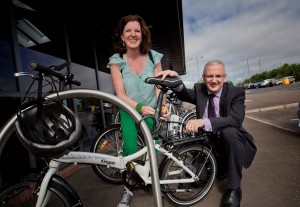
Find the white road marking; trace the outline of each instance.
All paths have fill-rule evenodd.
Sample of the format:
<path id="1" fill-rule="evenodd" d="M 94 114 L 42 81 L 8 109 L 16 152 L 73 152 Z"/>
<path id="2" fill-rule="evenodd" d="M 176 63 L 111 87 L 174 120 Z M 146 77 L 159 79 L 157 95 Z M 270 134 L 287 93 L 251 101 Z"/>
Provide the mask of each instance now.
<path id="1" fill-rule="evenodd" d="M 296 132 L 296 131 L 283 127 L 277 125 L 264 121 L 261 120 L 250 116 L 245 116 L 245 117 L 259 122 L 269 125 L 282 129 L 287 131 Z"/>

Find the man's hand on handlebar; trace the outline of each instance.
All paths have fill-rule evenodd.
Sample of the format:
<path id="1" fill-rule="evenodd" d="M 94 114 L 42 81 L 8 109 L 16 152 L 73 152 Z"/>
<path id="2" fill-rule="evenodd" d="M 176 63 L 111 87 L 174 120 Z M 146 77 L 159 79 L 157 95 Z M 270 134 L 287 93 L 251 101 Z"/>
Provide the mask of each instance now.
<path id="1" fill-rule="evenodd" d="M 202 128 L 204 125 L 204 120 L 202 119 L 191 119 L 193 120 L 189 120 L 186 125 L 186 132 L 189 133 L 197 133 L 199 128 Z"/>
<path id="2" fill-rule="evenodd" d="M 164 80 L 167 76 L 174 77 L 179 77 L 179 75 L 176 71 L 170 70 L 164 70 L 166 71 L 162 71 L 157 74 L 157 76 L 162 76 L 162 80 Z"/>

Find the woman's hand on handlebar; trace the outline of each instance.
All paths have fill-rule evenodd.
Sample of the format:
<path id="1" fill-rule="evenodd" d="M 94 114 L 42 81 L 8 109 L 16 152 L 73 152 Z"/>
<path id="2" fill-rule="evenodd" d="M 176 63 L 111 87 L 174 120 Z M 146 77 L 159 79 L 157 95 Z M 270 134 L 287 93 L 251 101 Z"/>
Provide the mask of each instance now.
<path id="1" fill-rule="evenodd" d="M 173 77 L 179 77 L 179 75 L 176 71 L 170 70 L 165 70 L 160 72 L 156 75 L 158 76 L 162 76 L 162 80 L 166 79 L 164 78 L 168 76 Z"/>
<path id="2" fill-rule="evenodd" d="M 149 106 L 143 106 L 142 109 L 142 115 L 154 115 L 156 112 L 156 110 Z M 167 110 L 164 112 L 162 111 L 160 118 L 162 120 L 166 121 L 170 115 Z"/>
<path id="3" fill-rule="evenodd" d="M 161 114 L 160 119 L 164 121 L 167 121 L 170 115 L 171 114 L 167 112 L 169 111 L 165 108 L 167 107 L 163 105 L 161 110 Z"/>
<path id="4" fill-rule="evenodd" d="M 154 115 L 156 111 L 151 107 L 149 106 L 143 106 L 142 109 L 142 115 Z"/>

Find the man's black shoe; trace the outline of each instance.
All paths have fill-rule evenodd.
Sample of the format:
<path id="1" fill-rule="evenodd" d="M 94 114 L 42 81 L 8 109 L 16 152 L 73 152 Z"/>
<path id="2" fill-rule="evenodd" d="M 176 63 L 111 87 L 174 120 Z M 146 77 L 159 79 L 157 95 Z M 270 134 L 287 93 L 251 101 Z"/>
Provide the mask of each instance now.
<path id="1" fill-rule="evenodd" d="M 227 189 L 224 195 L 222 203 L 222 207 L 240 207 L 240 202 L 242 198 L 242 192 L 240 188 L 236 189 Z"/>

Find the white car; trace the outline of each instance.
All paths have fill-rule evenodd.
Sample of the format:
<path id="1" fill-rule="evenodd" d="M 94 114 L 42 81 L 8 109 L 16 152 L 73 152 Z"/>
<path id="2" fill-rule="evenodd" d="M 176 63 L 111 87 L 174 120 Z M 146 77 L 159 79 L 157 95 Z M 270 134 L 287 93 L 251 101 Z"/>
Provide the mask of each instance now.
<path id="1" fill-rule="evenodd" d="M 271 79 L 267 79 L 263 81 L 268 81 L 269 82 L 269 86 L 273 86 L 276 85 L 276 79 L 274 78 L 269 78 Z"/>
<path id="2" fill-rule="evenodd" d="M 282 85 L 282 80 L 285 78 L 280 78 L 276 80 L 275 85 Z"/>

